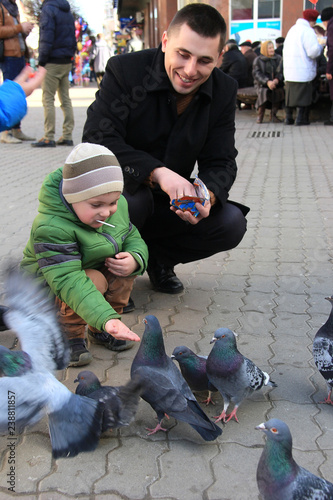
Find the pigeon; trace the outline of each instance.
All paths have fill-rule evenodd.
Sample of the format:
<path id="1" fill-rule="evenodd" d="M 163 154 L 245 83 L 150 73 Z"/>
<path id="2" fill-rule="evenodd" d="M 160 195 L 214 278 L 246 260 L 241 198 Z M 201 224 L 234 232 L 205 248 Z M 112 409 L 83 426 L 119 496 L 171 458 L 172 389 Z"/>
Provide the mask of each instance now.
<path id="1" fill-rule="evenodd" d="M 263 499 L 264 500 L 332 500 L 333 496 L 333 484 L 323 479 L 316 476 L 296 463 L 292 455 L 292 437 L 289 428 L 286 423 L 278 419 L 274 418 L 257 426 L 256 429 L 265 432 L 267 439 L 257 467 L 257 480 L 258 488 Z"/>
<path id="2" fill-rule="evenodd" d="M 269 375 L 256 366 L 252 361 L 245 357 L 238 351 L 236 343 L 236 336 L 234 332 L 227 328 L 219 328 L 215 332 L 211 341 L 214 345 L 207 359 L 206 368 L 208 379 L 219 391 L 223 397 L 224 401 L 224 405 L 222 413 L 216 417 L 215 422 L 222 421 L 227 422 L 233 418 L 238 422 L 236 413 L 240 403 L 254 391 L 260 389 L 264 385 L 268 385 L 274 387 L 278 386 L 272 381 L 270 381 Z M 231 400 L 235 404 L 234 408 L 229 416 L 226 413 Z"/>
<path id="3" fill-rule="evenodd" d="M 8 274 L 6 285 L 9 309 L 5 312 L 5 321 L 9 328 L 16 332 L 20 340 L 22 351 L 12 351 L 1 345 L 0 352 L 0 401 L 8 403 L 0 405 L 0 434 L 14 435 L 35 424 L 47 413 L 53 458 L 76 456 L 79 452 L 94 450 L 98 444 L 101 428 L 102 403 L 73 394 L 53 375 L 53 371 L 66 368 L 70 357 L 68 344 L 58 323 L 53 303 L 45 294 L 45 289 L 38 287 L 34 280 L 13 269 Z M 15 419 L 9 420 L 9 411 L 14 411 Z"/>
<path id="4" fill-rule="evenodd" d="M 319 371 L 326 381 L 328 388 L 328 397 L 322 402 L 333 405 L 332 395 L 333 387 L 333 296 L 327 297 L 326 298 L 331 304 L 331 312 L 325 324 L 321 326 L 321 327 L 316 334 L 313 344 L 313 355 L 315 363 Z"/>
<path id="5" fill-rule="evenodd" d="M 154 429 L 148 429 L 152 435 L 159 430 L 167 431 L 161 425 L 164 415 L 171 416 L 178 420 L 184 421 L 193 427 L 205 441 L 212 441 L 222 434 L 222 430 L 204 413 L 181 373 L 170 358 L 166 355 L 161 327 L 158 320 L 155 316 L 149 315 L 144 318 L 145 330 L 138 350 L 131 367 L 131 378 L 137 377 L 142 382 L 143 390 L 141 397 L 157 412 L 158 424 Z"/>
<path id="6" fill-rule="evenodd" d="M 4 316 L 7 311 L 8 311 L 8 307 L 0 305 L 0 331 L 4 331 L 8 330 L 8 328 L 4 320 Z"/>
<path id="7" fill-rule="evenodd" d="M 179 346 L 174 349 L 170 359 L 175 359 L 178 361 L 182 375 L 185 379 L 193 392 L 197 392 L 208 391 L 208 398 L 202 402 L 209 406 L 209 403 L 215 404 L 212 400 L 212 392 L 217 392 L 217 390 L 209 381 L 206 372 L 206 364 L 207 356 L 201 356 L 196 354 L 189 348 L 185 346 Z"/>
<path id="8" fill-rule="evenodd" d="M 134 419 L 140 398 L 141 389 L 141 385 L 138 380 L 130 380 L 126 385 L 117 387 L 107 386 L 102 386 L 97 376 L 91 371 L 85 370 L 80 372 L 74 382 L 78 383 L 75 393 L 82 396 L 86 396 L 95 400 L 100 401 L 104 404 L 104 408 L 102 420 L 102 432 L 116 428 L 129 425 Z"/>

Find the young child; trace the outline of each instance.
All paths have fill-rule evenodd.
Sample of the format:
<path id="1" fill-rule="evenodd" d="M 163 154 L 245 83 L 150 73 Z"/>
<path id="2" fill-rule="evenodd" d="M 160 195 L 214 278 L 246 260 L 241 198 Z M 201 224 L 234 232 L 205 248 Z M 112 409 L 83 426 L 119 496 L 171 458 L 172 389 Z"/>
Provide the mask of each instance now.
<path id="1" fill-rule="evenodd" d="M 76 146 L 68 156 L 64 166 L 49 174 L 44 181 L 39 196 L 39 213 L 33 223 L 29 241 L 24 251 L 24 257 L 21 263 L 22 269 L 50 288 L 50 292 L 56 296 L 56 303 L 59 308 L 59 319 L 68 337 L 71 351 L 70 366 L 81 366 L 90 363 L 92 357 L 85 344 L 85 328 L 88 323 L 88 338 L 93 342 L 115 351 L 127 349 L 141 339 L 120 320 L 120 315 L 128 302 L 135 277 L 145 272 L 148 259 L 147 246 L 129 219 L 127 203 L 122 195 L 123 185 L 123 174 L 115 155 L 105 147 L 95 144 L 83 143 Z"/>

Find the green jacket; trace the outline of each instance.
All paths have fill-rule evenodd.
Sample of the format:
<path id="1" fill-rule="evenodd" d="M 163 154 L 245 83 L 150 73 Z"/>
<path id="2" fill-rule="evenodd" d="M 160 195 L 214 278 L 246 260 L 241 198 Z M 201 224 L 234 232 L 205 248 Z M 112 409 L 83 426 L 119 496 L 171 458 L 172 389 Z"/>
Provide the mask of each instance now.
<path id="1" fill-rule="evenodd" d="M 51 295 L 56 295 L 90 325 L 102 331 L 106 322 L 111 319 L 120 317 L 86 275 L 84 269 L 100 269 L 104 264 L 105 258 L 115 256 L 118 252 L 125 251 L 130 253 L 139 264 L 139 269 L 132 275 L 142 275 L 146 270 L 148 258 L 148 249 L 138 230 L 130 222 L 128 212 L 127 201 L 122 195 L 119 200 L 117 211 L 106 221 L 116 226 L 113 228 L 105 225 L 96 229 L 81 222 L 62 195 L 62 167 L 47 176 L 39 193 L 39 203 L 38 214 L 33 223 L 29 240 L 24 252 L 24 257 L 20 265 L 25 272 L 35 277 L 40 283 L 49 285 Z"/>

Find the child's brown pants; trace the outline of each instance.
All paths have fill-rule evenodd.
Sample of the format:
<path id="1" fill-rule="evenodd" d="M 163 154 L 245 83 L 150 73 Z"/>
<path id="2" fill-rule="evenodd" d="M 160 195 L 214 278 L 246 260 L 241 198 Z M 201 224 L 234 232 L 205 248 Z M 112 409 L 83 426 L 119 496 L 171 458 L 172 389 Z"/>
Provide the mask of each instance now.
<path id="1" fill-rule="evenodd" d="M 88 269 L 84 271 L 92 281 L 99 292 L 103 294 L 106 300 L 119 315 L 123 312 L 123 307 L 127 305 L 132 290 L 135 277 L 119 277 L 114 275 L 104 267 L 100 270 Z M 56 297 L 56 305 L 59 309 L 58 318 L 64 330 L 67 335 L 68 339 L 81 338 L 85 338 L 85 332 L 86 322 L 65 303 Z M 94 332 L 99 332 L 96 328 L 89 326 L 89 329 Z"/>

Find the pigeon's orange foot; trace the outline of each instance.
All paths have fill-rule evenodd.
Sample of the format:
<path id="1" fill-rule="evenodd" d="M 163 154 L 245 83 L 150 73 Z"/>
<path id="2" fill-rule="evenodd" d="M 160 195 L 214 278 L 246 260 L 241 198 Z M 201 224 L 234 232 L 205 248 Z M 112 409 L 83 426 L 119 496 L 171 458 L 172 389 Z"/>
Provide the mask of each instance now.
<path id="1" fill-rule="evenodd" d="M 169 430 L 164 428 L 161 425 L 161 423 L 157 423 L 159 424 L 153 429 L 149 428 L 146 428 L 146 430 L 151 431 L 146 435 L 152 435 L 156 433 L 161 430 L 162 431 L 166 432 Z"/>
<path id="2" fill-rule="evenodd" d="M 221 414 L 218 416 L 216 416 L 212 417 L 216 419 L 215 422 L 216 423 L 220 421 L 221 421 L 225 422 L 226 420 L 226 412 L 224 409 Z"/>
<path id="3" fill-rule="evenodd" d="M 333 400 L 331 398 L 332 392 L 331 390 L 328 394 L 327 398 L 323 401 L 320 402 L 320 404 L 328 404 L 333 405 Z"/>
<path id="4" fill-rule="evenodd" d="M 226 422 L 228 422 L 233 418 L 239 423 L 236 413 L 238 408 L 239 407 L 235 406 L 231 413 L 228 416 L 227 414 L 227 418 Z"/>
<path id="5" fill-rule="evenodd" d="M 201 402 L 206 404 L 207 407 L 210 404 L 215 405 L 215 404 L 212 399 L 211 395 L 210 395 L 206 398 L 208 399 L 206 399 Z"/>

